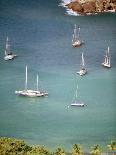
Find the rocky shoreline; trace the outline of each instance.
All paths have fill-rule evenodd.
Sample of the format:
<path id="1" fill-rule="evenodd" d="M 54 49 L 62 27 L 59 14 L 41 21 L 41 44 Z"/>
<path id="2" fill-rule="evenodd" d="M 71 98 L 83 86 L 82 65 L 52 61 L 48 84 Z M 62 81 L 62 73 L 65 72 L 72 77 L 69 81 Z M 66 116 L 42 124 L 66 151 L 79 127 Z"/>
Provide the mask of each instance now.
<path id="1" fill-rule="evenodd" d="M 65 7 L 76 13 L 81 15 L 85 15 L 96 14 L 106 12 L 114 12 L 115 14 L 116 10 L 116 0 L 73 0 L 69 3 L 64 5 L 66 6 Z"/>

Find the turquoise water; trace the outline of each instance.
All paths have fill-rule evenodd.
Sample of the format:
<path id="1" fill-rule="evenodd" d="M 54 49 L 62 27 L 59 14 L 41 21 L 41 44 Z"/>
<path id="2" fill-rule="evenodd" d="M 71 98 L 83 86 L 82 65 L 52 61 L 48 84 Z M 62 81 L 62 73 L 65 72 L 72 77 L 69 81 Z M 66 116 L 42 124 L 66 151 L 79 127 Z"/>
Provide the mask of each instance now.
<path id="1" fill-rule="evenodd" d="M 116 97 L 115 93 L 116 87 L 116 54 L 115 52 L 116 46 L 115 42 L 116 38 L 116 14 L 107 14 L 95 16 L 81 16 L 75 17 L 66 15 L 65 11 L 62 7 L 58 7 L 60 1 L 50 0 L 48 2 L 41 0 L 29 0 L 28 3 L 25 1 L 12 1 L 1 0 L 0 11 L 0 91 L 0 136 L 5 136 L 18 138 L 26 140 L 27 143 L 44 145 L 50 149 L 54 149 L 58 146 L 61 146 L 67 150 L 70 150 L 73 144 L 76 143 L 82 144 L 86 151 L 92 144 L 100 144 L 105 148 L 106 143 L 116 138 L 116 126 L 115 116 L 116 112 Z M 44 98 L 29 98 L 19 97 L 14 94 L 14 90 L 19 90 L 24 88 L 25 72 L 25 65 L 28 65 L 28 82 L 29 88 L 36 88 L 36 74 L 39 73 L 39 88 L 46 90 L 49 94 L 49 96 Z M 81 38 L 86 42 L 83 46 L 75 49 L 71 47 L 71 43 L 73 27 L 75 23 L 81 27 Z M 12 50 L 19 56 L 12 61 L 5 62 L 3 59 L 6 36 L 9 36 Z M 104 51 L 109 44 L 110 48 L 112 68 L 108 70 L 101 67 L 101 63 L 103 59 Z M 73 98 L 77 83 L 79 87 L 78 95 L 80 100 L 82 100 L 87 106 L 81 108 L 67 107 L 70 105 Z M 88 70 L 88 74 L 84 77 L 77 76 L 75 71 L 79 71 L 81 54 L 84 51 L 86 66 Z"/>

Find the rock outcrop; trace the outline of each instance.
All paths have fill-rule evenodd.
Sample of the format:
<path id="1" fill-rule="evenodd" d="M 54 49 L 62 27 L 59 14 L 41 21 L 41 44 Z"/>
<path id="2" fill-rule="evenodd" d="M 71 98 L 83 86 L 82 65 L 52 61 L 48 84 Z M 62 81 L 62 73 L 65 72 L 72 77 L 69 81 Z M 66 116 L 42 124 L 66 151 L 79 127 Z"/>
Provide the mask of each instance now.
<path id="1" fill-rule="evenodd" d="M 96 5 L 94 1 L 89 1 L 91 2 L 85 2 L 83 5 L 83 9 L 84 13 L 92 13 L 96 11 Z"/>
<path id="2" fill-rule="evenodd" d="M 67 5 L 68 8 L 73 10 L 74 11 L 79 12 L 83 12 L 83 8 L 81 4 L 82 3 L 80 3 L 76 1 L 74 2 L 72 2 Z"/>
<path id="3" fill-rule="evenodd" d="M 110 12 L 116 12 L 116 0 L 75 0 L 71 1 L 68 5 L 67 3 L 66 6 L 68 9 L 74 10 L 73 11 L 78 13 L 80 14 L 95 13 L 106 12 L 110 11 L 108 12 L 112 11 Z"/>

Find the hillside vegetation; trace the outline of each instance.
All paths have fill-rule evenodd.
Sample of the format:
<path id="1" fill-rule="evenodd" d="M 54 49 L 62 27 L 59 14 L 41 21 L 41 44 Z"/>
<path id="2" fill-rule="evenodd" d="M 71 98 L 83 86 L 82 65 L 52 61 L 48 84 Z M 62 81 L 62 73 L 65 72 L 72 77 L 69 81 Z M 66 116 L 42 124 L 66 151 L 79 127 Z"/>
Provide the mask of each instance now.
<path id="1" fill-rule="evenodd" d="M 84 155 L 84 154 L 88 155 L 88 154 L 83 152 L 83 150 L 81 146 L 77 144 L 74 144 L 72 147 L 72 151 L 71 149 L 70 153 L 66 153 L 63 149 L 59 147 L 53 152 L 51 152 L 43 146 L 35 145 L 37 146 L 32 146 L 25 143 L 24 141 L 12 138 L 1 137 L 0 140 L 0 155 Z M 93 145 L 90 149 L 90 155 L 100 155 L 101 153 L 101 147 L 98 145 Z M 115 155 L 116 147 L 116 141 L 111 141 L 111 143 L 110 144 L 105 147 L 107 147 L 109 151 L 107 152 L 114 153 L 114 155 Z M 108 153 L 106 154 L 108 155 Z"/>

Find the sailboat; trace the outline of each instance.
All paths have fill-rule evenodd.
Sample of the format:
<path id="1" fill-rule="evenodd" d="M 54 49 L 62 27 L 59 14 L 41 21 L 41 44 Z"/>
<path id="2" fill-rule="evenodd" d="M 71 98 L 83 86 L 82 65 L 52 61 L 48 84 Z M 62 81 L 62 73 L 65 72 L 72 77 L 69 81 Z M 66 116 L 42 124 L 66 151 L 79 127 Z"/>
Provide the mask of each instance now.
<path id="1" fill-rule="evenodd" d="M 87 70 L 85 68 L 85 63 L 83 53 L 82 54 L 81 62 L 80 71 L 76 73 L 82 76 L 86 74 L 87 72 Z"/>
<path id="2" fill-rule="evenodd" d="M 79 37 L 80 33 L 80 27 L 78 27 L 78 33 L 77 31 L 77 27 L 75 23 L 73 34 L 72 43 L 73 48 L 74 47 L 79 47 L 80 46 L 85 42 L 83 42 L 79 39 L 80 35 Z"/>
<path id="3" fill-rule="evenodd" d="M 26 75 L 25 80 L 25 89 L 20 91 L 15 91 L 15 94 L 22 96 L 33 97 L 39 97 L 48 95 L 48 93 L 41 91 L 38 89 L 38 75 L 37 76 L 37 89 L 35 90 L 33 90 L 27 89 L 27 65 L 26 68 L 26 73 L 25 77 Z"/>
<path id="4" fill-rule="evenodd" d="M 75 97 L 72 103 L 71 102 L 71 106 L 84 107 L 84 103 L 78 100 L 77 99 L 78 95 L 77 97 L 78 84 L 77 86 L 76 90 L 75 95 L 74 97 Z"/>
<path id="5" fill-rule="evenodd" d="M 15 59 L 13 58 L 17 56 L 13 54 L 10 49 L 10 46 L 8 36 L 6 40 L 6 44 L 5 53 L 4 60 L 10 60 Z"/>
<path id="6" fill-rule="evenodd" d="M 101 64 L 105 67 L 110 68 L 111 67 L 110 60 L 109 49 L 109 45 L 108 48 L 106 51 L 104 58 L 104 62 Z"/>

